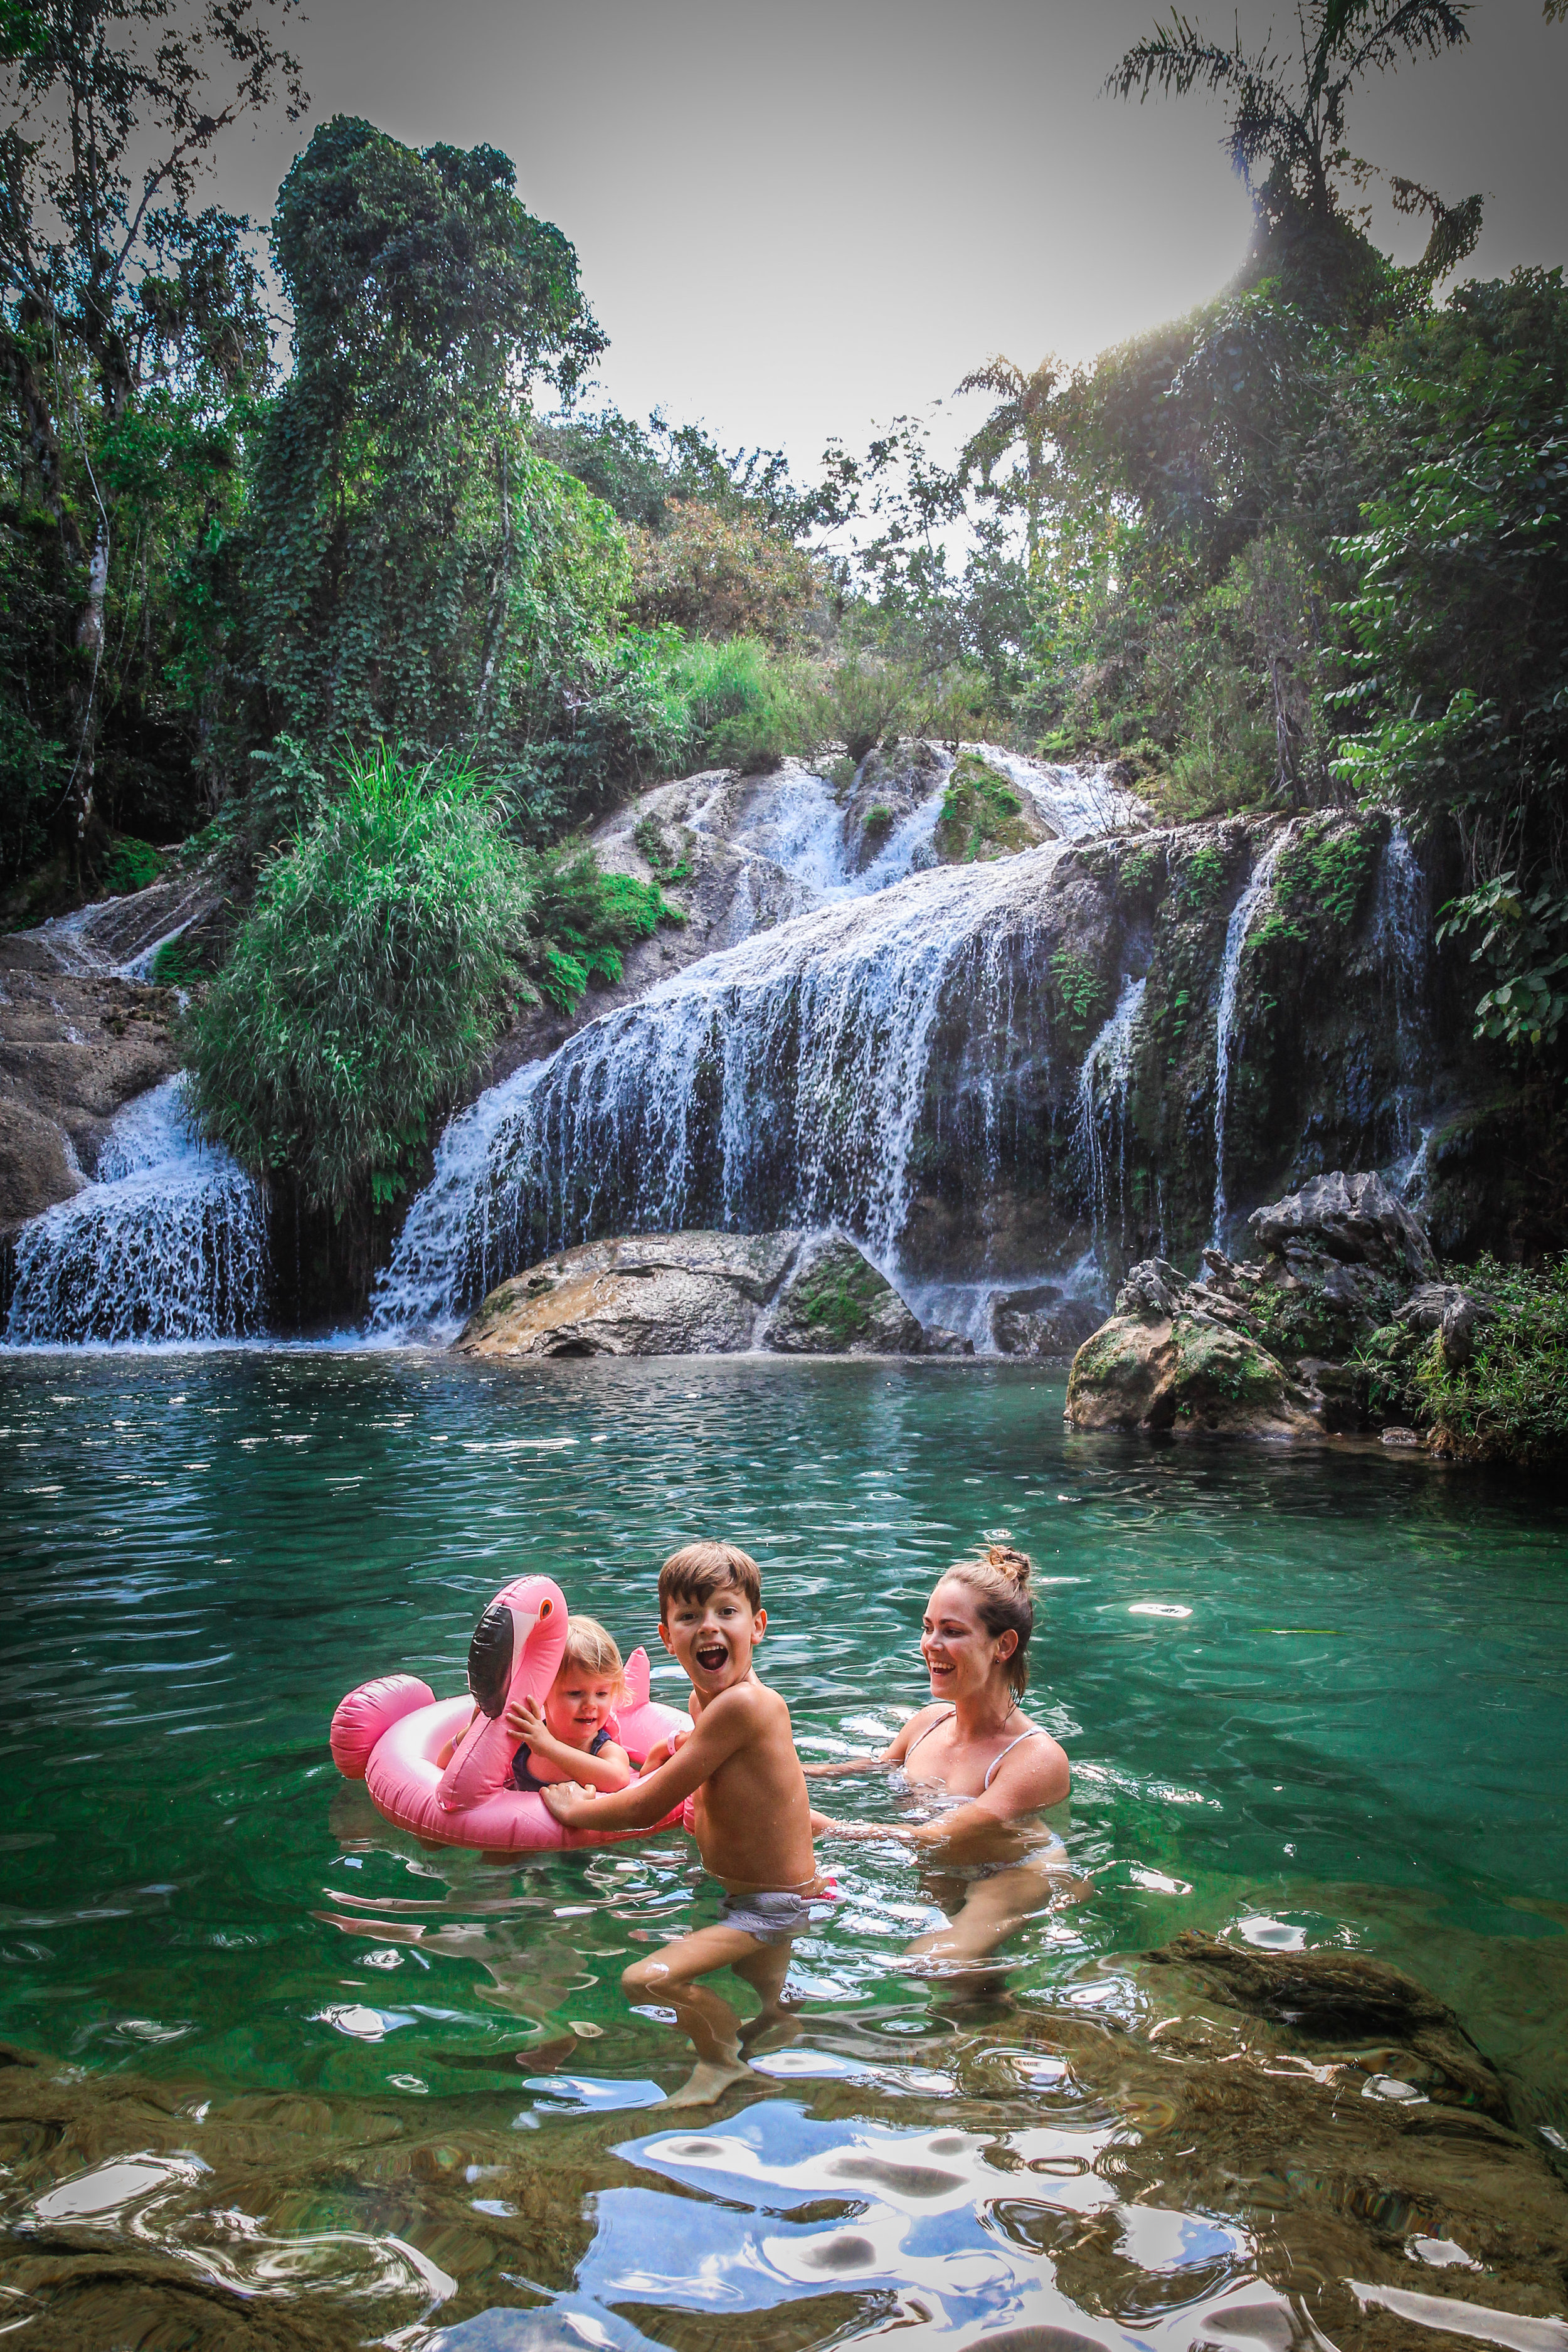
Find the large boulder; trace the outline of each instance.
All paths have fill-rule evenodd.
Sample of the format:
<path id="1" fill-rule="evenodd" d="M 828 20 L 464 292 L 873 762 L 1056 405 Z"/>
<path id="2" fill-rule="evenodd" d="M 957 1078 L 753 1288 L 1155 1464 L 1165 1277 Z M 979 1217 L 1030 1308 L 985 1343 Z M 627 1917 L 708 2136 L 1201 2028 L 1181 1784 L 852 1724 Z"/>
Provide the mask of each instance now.
<path id="1" fill-rule="evenodd" d="M 1247 1223 L 1263 1250 L 1289 1258 L 1300 1248 L 1350 1265 L 1365 1265 L 1421 1278 L 1435 1271 L 1435 1258 L 1426 1233 L 1375 1171 L 1352 1173 L 1337 1171 L 1316 1177 L 1296 1192 L 1253 1213 Z"/>
<path id="2" fill-rule="evenodd" d="M 1069 1377 L 1065 1418 L 1079 1432 L 1117 1429 L 1180 1434 L 1221 1433 L 1284 1439 L 1318 1433 L 1310 1399 L 1229 1303 L 1190 1284 L 1169 1263 L 1150 1259 L 1134 1267 L 1116 1301 L 1117 1313 L 1078 1350 Z"/>
<path id="3" fill-rule="evenodd" d="M 764 1349 L 793 1353 L 898 1354 L 945 1349 L 950 1335 L 926 1332 L 900 1296 L 847 1237 L 786 1231 L 751 1235 L 708 1231 L 618 1238 L 574 1249 L 501 1285 L 483 1301 L 454 1344 L 458 1353 L 482 1357 L 717 1354 Z"/>

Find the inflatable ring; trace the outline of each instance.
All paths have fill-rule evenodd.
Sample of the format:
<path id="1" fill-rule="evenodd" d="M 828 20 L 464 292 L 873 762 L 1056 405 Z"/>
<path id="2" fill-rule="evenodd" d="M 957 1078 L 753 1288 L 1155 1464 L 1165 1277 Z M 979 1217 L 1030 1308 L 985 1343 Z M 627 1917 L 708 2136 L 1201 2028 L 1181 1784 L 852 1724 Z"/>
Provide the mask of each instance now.
<path id="1" fill-rule="evenodd" d="M 374 1679 L 348 1693 L 336 1708 L 330 1731 L 332 1758 L 345 1779 L 363 1780 L 376 1808 L 387 1821 L 426 1840 L 499 1852 L 541 1851 L 614 1843 L 614 1837 L 567 1830 L 550 1814 L 540 1795 L 512 1786 L 512 1762 L 518 1742 L 503 1725 L 507 1706 L 526 1695 L 543 1706 L 566 1646 L 567 1612 L 563 1594 L 548 1577 L 515 1579 L 491 1601 L 477 1626 L 468 1653 L 469 1694 L 440 1702 L 420 1678 L 401 1673 Z M 639 1647 L 626 1663 L 628 1701 L 608 1724 L 635 1765 L 672 1731 L 688 1728 L 688 1717 L 650 1700 L 648 1654 Z M 679 1807 L 657 1829 L 681 1822 Z"/>

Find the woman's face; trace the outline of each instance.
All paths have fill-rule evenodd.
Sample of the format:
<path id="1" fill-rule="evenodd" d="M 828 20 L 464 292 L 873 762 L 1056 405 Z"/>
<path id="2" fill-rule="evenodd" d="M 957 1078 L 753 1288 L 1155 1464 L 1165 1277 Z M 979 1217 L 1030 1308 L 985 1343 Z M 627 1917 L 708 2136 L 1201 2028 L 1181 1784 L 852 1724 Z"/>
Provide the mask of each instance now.
<path id="1" fill-rule="evenodd" d="M 1015 1635 L 992 1635 L 984 1626 L 971 1588 L 955 1580 L 943 1579 L 934 1590 L 922 1620 L 921 1652 L 928 1672 L 933 1698 L 950 1701 L 979 1696 L 994 1676 L 1002 1678 L 1003 1659 L 1016 1645 Z"/>

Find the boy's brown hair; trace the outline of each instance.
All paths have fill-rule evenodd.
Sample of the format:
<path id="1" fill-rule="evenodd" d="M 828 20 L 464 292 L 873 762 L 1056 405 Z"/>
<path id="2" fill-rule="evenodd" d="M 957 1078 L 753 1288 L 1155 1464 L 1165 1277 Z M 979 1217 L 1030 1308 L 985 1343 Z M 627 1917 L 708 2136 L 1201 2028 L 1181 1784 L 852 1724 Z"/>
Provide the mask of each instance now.
<path id="1" fill-rule="evenodd" d="M 761 1607 L 761 1573 L 755 1561 L 737 1546 L 722 1542 L 700 1541 L 688 1545 L 668 1558 L 661 1568 L 658 1582 L 659 1621 L 666 1623 L 671 1601 L 706 1601 L 715 1591 L 731 1586 L 741 1593 L 754 1614 Z"/>

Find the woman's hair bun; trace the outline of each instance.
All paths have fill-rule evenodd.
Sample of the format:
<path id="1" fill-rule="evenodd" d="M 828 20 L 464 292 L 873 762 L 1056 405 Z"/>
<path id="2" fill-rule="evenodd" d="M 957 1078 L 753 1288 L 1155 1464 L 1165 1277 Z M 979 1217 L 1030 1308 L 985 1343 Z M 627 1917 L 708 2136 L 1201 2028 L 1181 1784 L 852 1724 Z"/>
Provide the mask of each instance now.
<path id="1" fill-rule="evenodd" d="M 1032 1564 L 1027 1554 L 1005 1544 L 994 1543 L 988 1547 L 984 1556 L 986 1563 L 1010 1580 L 1021 1591 L 1027 1587 L 1031 1574 Z"/>

